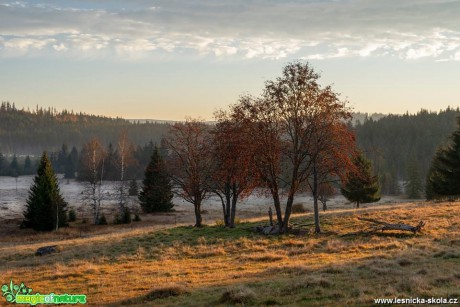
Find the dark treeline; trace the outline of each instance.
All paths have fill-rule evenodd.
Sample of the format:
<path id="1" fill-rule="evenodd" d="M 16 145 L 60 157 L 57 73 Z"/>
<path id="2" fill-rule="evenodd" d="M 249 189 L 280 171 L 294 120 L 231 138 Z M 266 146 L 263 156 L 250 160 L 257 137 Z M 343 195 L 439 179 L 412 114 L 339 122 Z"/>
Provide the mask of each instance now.
<path id="1" fill-rule="evenodd" d="M 448 138 L 456 128 L 456 119 L 459 115 L 459 109 L 448 109 L 438 112 L 430 112 L 426 110 L 422 110 L 415 114 L 389 115 L 378 120 L 368 119 L 356 125 L 356 135 L 358 146 L 363 149 L 367 157 L 372 161 L 374 169 L 379 176 L 381 181 L 382 193 L 387 195 L 392 194 L 401 194 L 404 188 L 409 196 L 419 197 L 423 196 L 425 178 L 436 150 L 438 146 L 446 142 Z M 405 182 L 405 186 L 401 183 Z"/>
<path id="2" fill-rule="evenodd" d="M 78 156 L 84 143 L 93 137 L 100 139 L 108 153 L 107 170 L 105 176 L 107 180 L 116 180 L 116 171 L 111 171 L 111 161 L 115 159 L 117 138 L 122 131 L 126 131 L 129 139 L 136 147 L 133 155 L 136 160 L 127 171 L 130 178 L 141 178 L 155 144 L 160 144 L 170 124 L 130 122 L 124 119 L 90 115 L 66 110 L 59 112 L 52 108 L 37 108 L 33 111 L 15 108 L 14 104 L 3 102 L 0 107 L 0 175 L 14 176 L 34 174 L 38 161 L 34 156 L 45 150 L 49 152 L 51 161 L 56 172 L 64 174 L 71 178 L 71 173 L 78 172 Z M 411 196 L 422 196 L 427 172 L 437 147 L 445 142 L 456 126 L 456 118 L 459 114 L 459 110 L 449 108 L 439 112 L 431 112 L 423 110 L 415 114 L 391 115 L 374 114 L 366 118 L 361 112 L 352 115 L 356 121 L 355 130 L 358 145 L 372 162 L 373 168 L 380 178 L 382 194 L 393 195 L 404 193 L 403 189 Z"/>
<path id="3" fill-rule="evenodd" d="M 53 151 L 48 153 L 49 159 L 53 168 L 57 174 L 64 174 L 64 177 L 68 179 L 78 178 L 78 174 L 81 173 L 81 149 L 74 146 L 70 148 L 64 143 L 58 151 Z M 8 158 L 0 152 L 0 176 L 7 176 L 16 177 L 24 175 L 35 175 L 39 162 L 39 157 L 23 156 L 14 155 Z M 139 145 L 134 148 L 132 154 L 132 160 L 127 168 L 126 173 L 128 179 L 142 179 L 143 173 L 157 144 L 151 141 L 141 146 Z M 110 143 L 104 149 L 107 155 L 105 163 L 103 179 L 113 181 L 119 180 L 118 167 L 117 163 L 118 157 L 117 149 Z M 160 154 L 165 154 L 161 149 Z"/>
<path id="4" fill-rule="evenodd" d="M 62 144 L 68 144 L 70 148 L 74 146 L 79 148 L 93 136 L 107 144 L 115 143 L 121 131 L 126 131 L 130 140 L 137 145 L 143 145 L 152 140 L 155 143 L 159 143 L 163 135 L 168 129 L 169 124 L 143 122 L 133 122 L 123 119 L 91 115 L 65 110 L 58 112 L 52 108 L 43 109 L 38 107 L 34 110 L 17 109 L 14 104 L 7 102 L 2 102 L 0 109 L 0 152 L 6 155 L 40 155 L 45 149 L 49 152 L 59 151 Z"/>

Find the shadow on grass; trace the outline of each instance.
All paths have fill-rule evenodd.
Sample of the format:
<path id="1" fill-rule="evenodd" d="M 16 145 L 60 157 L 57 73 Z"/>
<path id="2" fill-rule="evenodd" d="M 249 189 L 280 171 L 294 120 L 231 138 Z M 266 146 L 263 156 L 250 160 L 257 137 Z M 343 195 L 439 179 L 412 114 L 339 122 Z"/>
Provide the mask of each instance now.
<path id="1" fill-rule="evenodd" d="M 155 302 L 156 300 L 179 296 L 183 295 L 187 295 L 189 293 L 183 287 L 179 286 L 166 286 L 168 287 L 157 288 L 142 296 L 137 297 L 124 300 L 108 305 L 109 306 L 123 306 L 142 305 Z"/>

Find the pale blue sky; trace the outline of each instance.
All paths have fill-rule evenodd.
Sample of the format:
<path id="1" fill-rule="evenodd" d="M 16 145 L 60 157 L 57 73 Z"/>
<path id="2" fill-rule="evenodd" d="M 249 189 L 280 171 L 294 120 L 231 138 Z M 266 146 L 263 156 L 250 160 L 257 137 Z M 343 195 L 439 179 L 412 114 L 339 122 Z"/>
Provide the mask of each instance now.
<path id="1" fill-rule="evenodd" d="M 460 0 L 293 0 L 289 1 L 201 0 L 61 1 L 0 1 L 0 100 L 14 102 L 19 107 L 51 106 L 57 108 L 128 118 L 182 119 L 187 115 L 211 120 L 213 111 L 236 101 L 241 93 L 261 93 L 264 81 L 277 77 L 285 64 L 295 59 L 307 59 L 322 76 L 321 81 L 324 85 L 334 83 L 334 89 L 348 99 L 356 111 L 390 113 L 416 112 L 422 108 L 432 110 L 460 106 Z"/>

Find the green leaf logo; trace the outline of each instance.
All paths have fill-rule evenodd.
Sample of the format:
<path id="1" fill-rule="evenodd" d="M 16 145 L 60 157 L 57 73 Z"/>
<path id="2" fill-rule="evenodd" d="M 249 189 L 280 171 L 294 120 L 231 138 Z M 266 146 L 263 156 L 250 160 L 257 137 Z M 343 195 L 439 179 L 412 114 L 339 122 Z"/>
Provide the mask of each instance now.
<path id="1" fill-rule="evenodd" d="M 12 303 L 16 302 L 16 296 L 19 294 L 30 294 L 32 291 L 32 289 L 27 287 L 23 282 L 19 285 L 15 285 L 11 279 L 9 285 L 9 286 L 6 284 L 2 285 L 1 289 L 3 293 L 3 295 L 2 295 L 7 301 L 8 302 Z"/>

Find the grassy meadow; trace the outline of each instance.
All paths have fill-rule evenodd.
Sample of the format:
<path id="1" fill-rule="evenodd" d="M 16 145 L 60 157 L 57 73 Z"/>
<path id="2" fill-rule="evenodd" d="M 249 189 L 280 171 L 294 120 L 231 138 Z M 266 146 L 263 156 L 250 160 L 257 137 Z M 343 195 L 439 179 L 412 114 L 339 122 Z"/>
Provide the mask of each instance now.
<path id="1" fill-rule="evenodd" d="M 23 282 L 36 293 L 87 294 L 88 305 L 129 306 L 208 306 L 249 305 L 261 306 L 280 305 L 295 306 L 304 305 L 313 306 L 344 305 L 372 305 L 375 298 L 446 297 L 460 298 L 460 203 L 451 202 L 441 203 L 421 202 L 332 211 L 321 214 L 322 234 L 314 235 L 313 216 L 309 213 L 295 215 L 292 220 L 293 234 L 279 236 L 264 236 L 253 231 L 255 226 L 268 224 L 265 219 L 253 219 L 240 222 L 235 229 L 226 229 L 219 225 L 211 225 L 199 229 L 188 226 L 163 226 L 145 221 L 128 225 L 91 226 L 77 222 L 70 227 L 51 233 L 35 233 L 29 230 L 15 230 L 0 238 L 0 268 L 1 282 Z M 369 232 L 371 224 L 357 218 L 366 217 L 392 222 L 402 222 L 413 225 L 424 219 L 426 225 L 421 233 L 385 232 Z M 58 245 L 59 252 L 41 257 L 33 255 L 37 248 L 45 245 Z"/>

